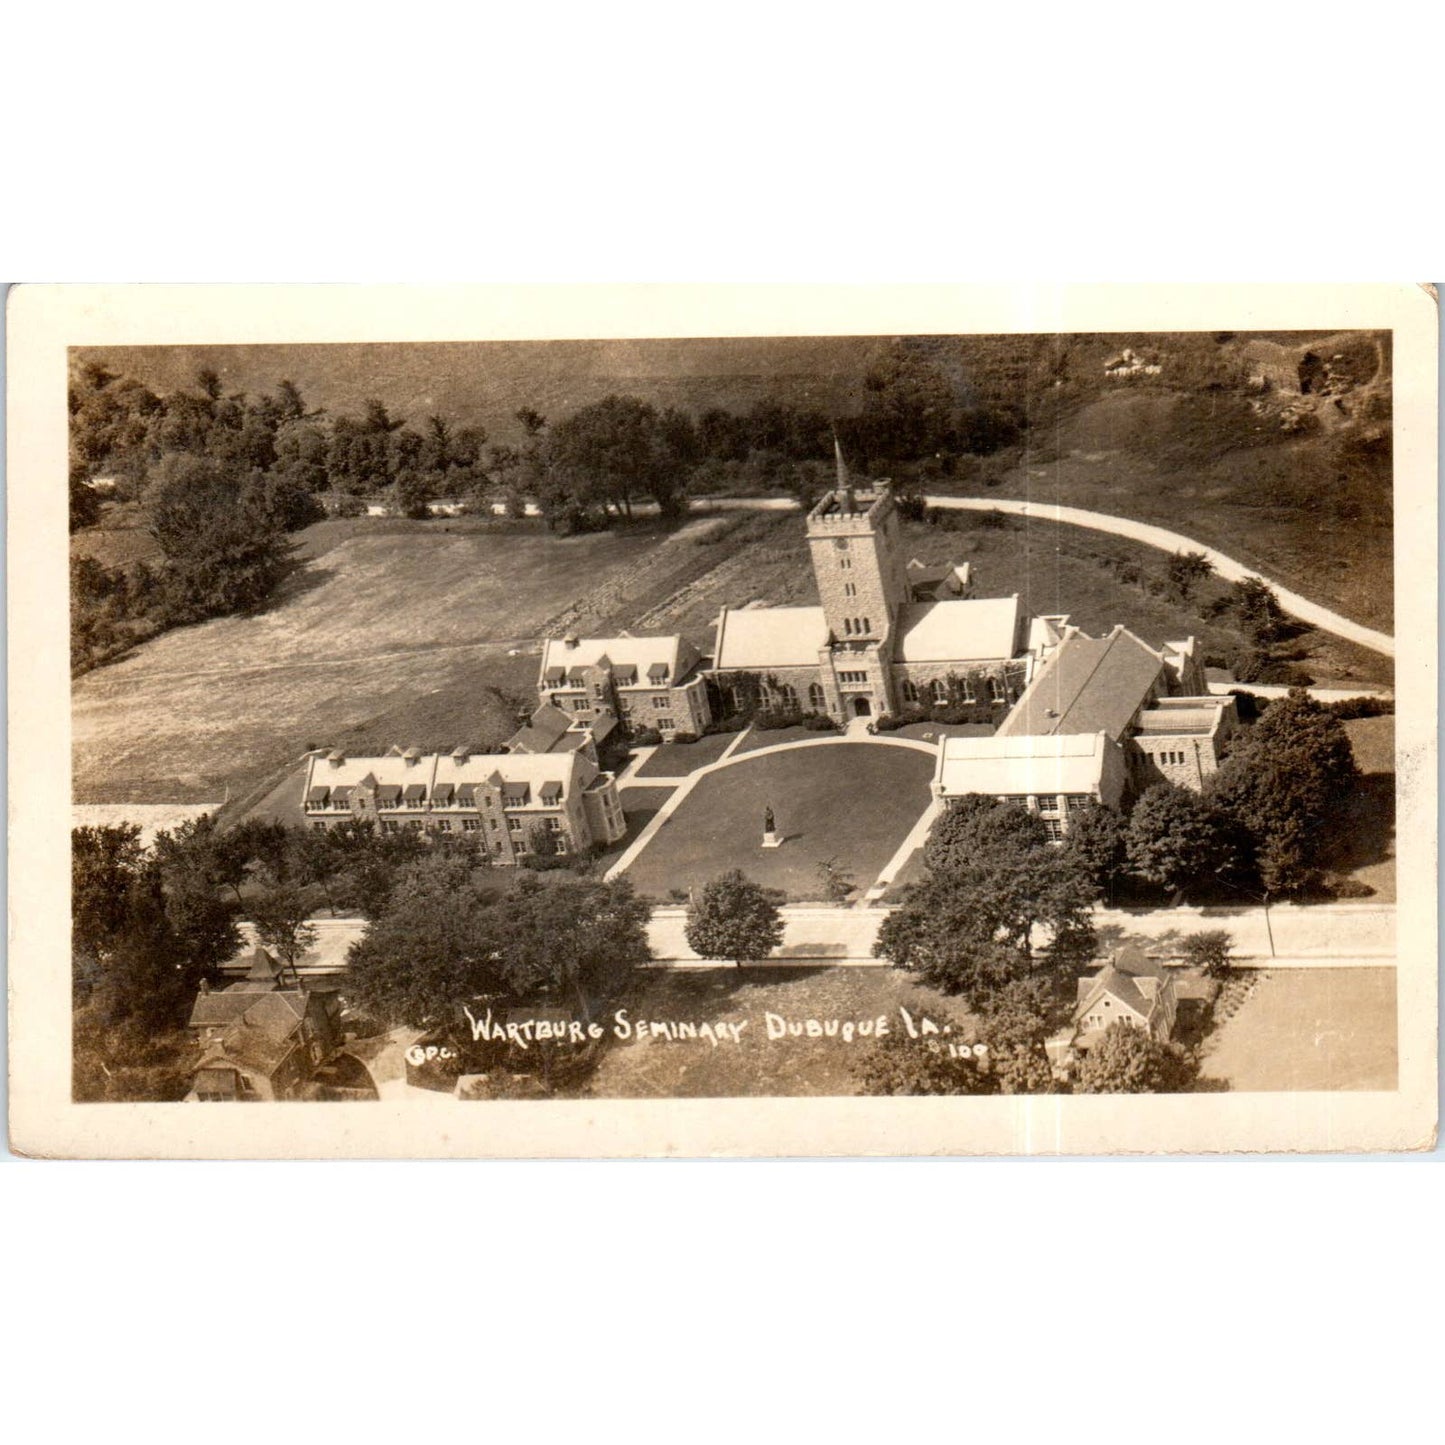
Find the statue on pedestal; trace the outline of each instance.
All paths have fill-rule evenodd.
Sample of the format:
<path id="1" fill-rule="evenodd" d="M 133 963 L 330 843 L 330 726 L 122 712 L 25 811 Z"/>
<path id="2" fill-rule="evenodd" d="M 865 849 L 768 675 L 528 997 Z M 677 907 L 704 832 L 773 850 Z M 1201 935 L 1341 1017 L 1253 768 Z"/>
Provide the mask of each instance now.
<path id="1" fill-rule="evenodd" d="M 775 848 L 781 846 L 782 841 L 777 835 L 773 810 L 770 805 L 765 807 L 764 820 L 764 829 L 762 843 L 763 848 Z"/>

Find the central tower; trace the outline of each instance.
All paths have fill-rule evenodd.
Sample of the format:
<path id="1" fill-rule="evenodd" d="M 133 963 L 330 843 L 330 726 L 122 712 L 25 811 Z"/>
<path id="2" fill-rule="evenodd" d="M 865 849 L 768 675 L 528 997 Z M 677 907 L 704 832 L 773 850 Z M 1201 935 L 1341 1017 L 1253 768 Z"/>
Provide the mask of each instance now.
<path id="1" fill-rule="evenodd" d="M 836 442 L 838 482 L 814 507 L 807 517 L 807 537 L 819 595 L 829 632 L 824 682 L 834 713 L 852 717 L 892 711 L 891 664 L 899 609 L 911 596 L 900 546 L 897 510 L 887 481 L 867 490 L 853 487 Z"/>
<path id="2" fill-rule="evenodd" d="M 807 517 L 807 534 L 818 591 L 829 628 L 836 640 L 862 639 L 883 642 L 892 636 L 899 608 L 910 598 L 909 586 L 900 547 L 898 518 L 889 483 L 881 482 L 875 490 L 855 489 L 838 454 L 838 485 L 822 497 Z"/>

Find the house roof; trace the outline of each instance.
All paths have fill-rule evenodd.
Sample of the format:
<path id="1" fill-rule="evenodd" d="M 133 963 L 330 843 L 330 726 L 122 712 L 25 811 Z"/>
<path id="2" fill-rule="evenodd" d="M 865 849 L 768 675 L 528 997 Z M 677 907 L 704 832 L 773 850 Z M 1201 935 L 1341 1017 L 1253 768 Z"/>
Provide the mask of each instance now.
<path id="1" fill-rule="evenodd" d="M 571 719 L 560 709 L 549 703 L 544 703 L 533 712 L 527 724 L 509 739 L 507 744 L 508 750 L 532 753 L 544 753 L 552 750 L 571 726 Z"/>
<path id="2" fill-rule="evenodd" d="M 256 1000 L 257 995 L 249 992 L 238 993 L 226 990 L 198 994 L 193 1006 L 188 1026 L 194 1029 L 227 1025 L 243 1014 Z"/>
<path id="3" fill-rule="evenodd" d="M 1100 973 L 1090 978 L 1078 979 L 1078 1000 L 1075 1010 L 1076 1019 L 1090 1008 L 1095 1001 L 1107 995 L 1144 1018 L 1149 1016 L 1153 1002 L 1153 986 L 1157 982 L 1151 979 L 1139 980 L 1109 964 Z"/>
<path id="4" fill-rule="evenodd" d="M 381 796 L 400 798 L 404 789 L 429 788 L 444 783 L 455 786 L 459 797 L 467 797 L 467 790 L 487 781 L 495 786 L 507 783 L 539 785 L 548 781 L 558 781 L 565 791 L 586 788 L 598 775 L 599 769 L 585 754 L 569 750 L 555 752 L 492 754 L 428 754 L 413 764 L 398 756 L 346 758 L 334 766 L 325 758 L 312 758 L 307 788 L 329 781 L 334 798 L 340 786 L 354 785 L 369 778 Z"/>
<path id="5" fill-rule="evenodd" d="M 655 667 L 664 667 L 671 680 L 680 680 L 696 665 L 698 658 L 694 649 L 678 635 L 628 636 L 573 639 L 570 647 L 566 638 L 544 640 L 540 674 L 544 680 L 558 681 L 560 675 L 579 677 L 598 662 L 611 664 L 615 678 L 618 670 L 624 667 L 643 672 Z"/>
<path id="6" fill-rule="evenodd" d="M 1115 746 L 1099 734 L 1052 737 L 1007 738 L 997 734 L 991 737 L 950 736 L 942 739 L 936 773 L 944 798 L 976 793 L 993 796 L 1018 796 L 1034 794 L 1094 794 L 1098 789 L 1103 772 L 1105 748 Z"/>
<path id="7" fill-rule="evenodd" d="M 228 999 L 241 1007 L 230 1020 L 218 1042 L 199 1063 L 197 1074 L 234 1066 L 269 1076 L 291 1051 L 298 1028 L 307 1011 L 308 996 L 302 989 L 259 993 L 228 992 L 218 995 L 202 995 L 197 1001 L 198 1006 L 207 999 Z"/>
<path id="8" fill-rule="evenodd" d="M 723 609 L 717 622 L 714 668 L 721 671 L 752 670 L 793 666 L 817 666 L 819 652 L 829 641 L 829 630 L 822 606 L 808 607 Z"/>
<path id="9" fill-rule="evenodd" d="M 1208 736 L 1217 730 L 1230 699 L 1190 699 L 1191 707 L 1150 707 L 1141 712 L 1136 722 L 1138 734 L 1165 736 Z"/>
<path id="10" fill-rule="evenodd" d="M 895 660 L 908 663 L 945 662 L 979 662 L 1010 658 L 1014 655 L 1020 607 L 1017 595 L 1005 598 L 961 599 L 905 604 L 899 609 Z"/>
<path id="11" fill-rule="evenodd" d="M 1074 1014 L 1076 1023 L 1097 1000 L 1106 995 L 1147 1019 L 1151 1017 L 1161 998 L 1171 986 L 1171 975 L 1164 965 L 1148 956 L 1136 945 L 1128 944 L 1120 948 L 1100 972 L 1077 981 L 1077 1001 Z"/>
<path id="12" fill-rule="evenodd" d="M 1105 732 L 1111 739 L 1120 739 L 1165 668 L 1161 656 L 1120 625 L 1104 638 L 1092 638 L 1080 632 L 1070 632 L 1046 661 L 999 729 L 998 735 L 1012 737 Z"/>

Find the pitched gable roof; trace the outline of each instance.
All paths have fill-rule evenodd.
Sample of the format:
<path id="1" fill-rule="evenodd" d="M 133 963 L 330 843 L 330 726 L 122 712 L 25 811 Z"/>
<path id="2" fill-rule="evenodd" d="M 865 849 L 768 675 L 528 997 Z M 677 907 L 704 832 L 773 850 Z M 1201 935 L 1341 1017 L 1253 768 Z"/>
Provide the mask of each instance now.
<path id="1" fill-rule="evenodd" d="M 623 669 L 630 669 L 634 675 L 661 666 L 674 681 L 681 681 L 699 661 L 695 651 L 679 634 L 642 636 L 622 635 L 604 638 L 567 639 L 552 638 L 544 640 L 540 674 L 544 681 L 585 680 L 586 671 L 595 666 L 611 668 L 619 685 L 634 685 L 621 681 Z"/>
<path id="2" fill-rule="evenodd" d="M 1104 638 L 1092 638 L 1080 632 L 1069 632 L 1041 668 L 997 732 L 1000 737 L 1039 736 L 1104 732 L 1115 741 L 1120 740 L 1166 667 L 1161 656 L 1120 625 Z"/>
<path id="3" fill-rule="evenodd" d="M 1012 658 L 1015 652 L 1020 605 L 1017 595 L 1005 598 L 961 599 L 906 604 L 899 609 L 896 661 L 910 663 L 941 662 L 981 662 Z"/>
<path id="4" fill-rule="evenodd" d="M 714 669 L 721 671 L 749 671 L 791 666 L 817 666 L 820 650 L 827 645 L 830 635 L 823 607 L 724 609 L 717 622 Z"/>

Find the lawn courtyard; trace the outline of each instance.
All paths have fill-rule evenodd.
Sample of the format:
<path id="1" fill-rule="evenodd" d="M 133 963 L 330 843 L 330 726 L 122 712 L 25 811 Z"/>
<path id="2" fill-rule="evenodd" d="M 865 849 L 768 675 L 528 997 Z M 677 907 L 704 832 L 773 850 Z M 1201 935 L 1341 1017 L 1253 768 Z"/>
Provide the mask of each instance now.
<path id="1" fill-rule="evenodd" d="M 1397 1086 L 1397 1013 L 1395 968 L 1385 967 L 1282 969 L 1262 972 L 1233 1016 L 1220 1022 L 1205 1043 L 1201 1078 L 1225 1080 L 1234 1093 L 1291 1090 L 1394 1090 Z"/>
<path id="2" fill-rule="evenodd" d="M 930 752 L 883 742 L 811 743 L 726 764 L 701 778 L 625 872 L 642 895 L 665 899 L 671 891 L 693 888 L 732 868 L 740 868 L 756 882 L 785 891 L 792 901 L 823 900 L 818 867 L 829 860 L 865 890 L 897 851 L 929 805 L 934 762 Z M 767 850 L 761 846 L 765 808 L 772 807 L 782 847 Z"/>

